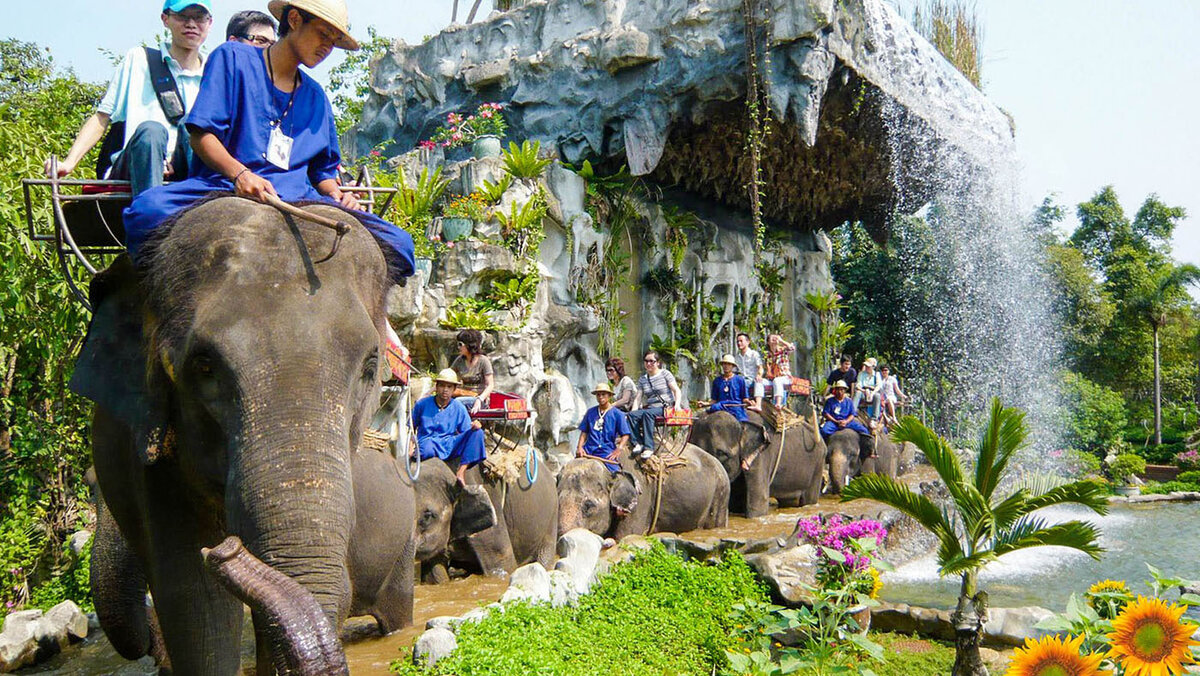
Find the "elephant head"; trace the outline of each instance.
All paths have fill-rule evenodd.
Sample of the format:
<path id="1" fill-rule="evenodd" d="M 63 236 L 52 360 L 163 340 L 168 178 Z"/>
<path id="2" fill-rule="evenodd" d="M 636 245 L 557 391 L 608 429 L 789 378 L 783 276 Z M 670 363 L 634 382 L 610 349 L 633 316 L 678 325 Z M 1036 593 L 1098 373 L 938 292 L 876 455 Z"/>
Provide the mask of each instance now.
<path id="1" fill-rule="evenodd" d="M 827 441 L 829 465 L 830 489 L 832 493 L 839 494 L 844 486 L 852 479 L 863 471 L 863 458 L 873 455 L 875 446 L 875 438 L 870 435 L 861 435 L 852 429 L 841 429 L 830 436 Z"/>
<path id="2" fill-rule="evenodd" d="M 415 515 L 416 561 L 421 562 L 429 561 L 444 554 L 451 542 L 490 528 L 497 522 L 497 515 L 486 490 L 481 486 L 476 485 L 464 487 L 457 482 L 454 474 L 441 460 L 435 458 L 423 461 L 420 475 L 416 485 L 416 511 Z"/>
<path id="3" fill-rule="evenodd" d="M 609 471 L 604 463 L 585 458 L 576 458 L 566 465 L 560 473 L 558 481 L 558 533 L 564 533 L 575 528 L 584 528 L 605 537 L 614 529 L 616 521 L 636 508 L 642 491 L 641 481 L 631 472 L 623 469 L 614 473 Z"/>
<path id="4" fill-rule="evenodd" d="M 123 256 L 92 283 L 95 313 L 72 380 L 72 389 L 97 403 L 97 416 L 106 415 L 129 441 L 125 451 L 107 439 L 94 439 L 98 481 L 122 531 L 142 555 L 173 663 L 209 636 L 176 616 L 189 611 L 175 585 L 207 583 L 200 576 L 200 547 L 215 547 L 228 535 L 238 535 L 250 554 L 305 588 L 334 628 L 344 619 L 351 598 L 345 560 L 355 514 L 350 460 L 366 422 L 378 403 L 387 282 L 383 254 L 363 227 L 350 228 L 334 257 L 318 264 L 313 260 L 334 246 L 334 233 L 319 226 L 283 217 L 277 210 L 238 197 L 209 200 L 183 214 L 145 252 L 141 270 Z M 176 519 L 170 547 L 161 543 L 159 521 Z M 330 207 L 309 207 L 329 217 L 348 221 L 347 214 Z M 224 608 L 221 622 L 241 622 Z"/>

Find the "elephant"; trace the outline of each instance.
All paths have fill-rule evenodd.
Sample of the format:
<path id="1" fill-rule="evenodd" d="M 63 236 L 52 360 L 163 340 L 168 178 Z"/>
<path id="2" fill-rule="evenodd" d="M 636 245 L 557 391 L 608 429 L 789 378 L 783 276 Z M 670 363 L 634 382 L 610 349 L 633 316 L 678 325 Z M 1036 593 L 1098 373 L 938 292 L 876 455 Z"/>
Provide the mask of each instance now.
<path id="1" fill-rule="evenodd" d="M 900 449 L 887 435 L 882 433 L 877 429 L 872 435 L 861 435 L 853 430 L 847 429 L 839 430 L 829 437 L 826 443 L 828 447 L 830 488 L 831 492 L 838 494 L 849 481 L 859 475 L 873 473 L 885 475 L 893 478 L 897 476 Z"/>
<path id="2" fill-rule="evenodd" d="M 715 458 L 690 443 L 679 454 L 684 464 L 673 468 L 661 483 L 648 477 L 636 462 L 622 457 L 617 473 L 610 472 L 605 464 L 592 457 L 576 457 L 564 467 L 558 478 L 558 530 L 564 533 L 580 526 L 601 536 L 619 539 L 625 535 L 658 532 L 682 533 L 693 530 L 727 526 L 730 487 L 726 472 Z"/>
<path id="3" fill-rule="evenodd" d="M 475 485 L 464 487 L 457 482 L 454 472 L 439 458 L 430 458 L 422 462 L 419 476 L 416 482 L 416 516 L 414 535 L 416 546 L 415 556 L 418 564 L 428 569 L 427 580 L 434 582 L 445 582 L 448 578 L 446 566 L 449 560 L 449 548 L 452 542 L 461 541 L 469 536 L 493 527 L 497 522 L 497 516 L 490 497 L 482 486 Z"/>
<path id="4" fill-rule="evenodd" d="M 809 423 L 798 424 L 781 433 L 755 412 L 746 412 L 750 422 L 742 423 L 726 410 L 703 414 L 693 424 L 688 441 L 716 458 L 725 469 L 731 484 L 731 510 L 741 511 L 751 518 L 768 514 L 770 497 L 775 497 L 780 507 L 793 507 L 816 503 L 820 495 L 826 453 L 824 442 Z"/>
<path id="5" fill-rule="evenodd" d="M 71 381 L 71 389 L 95 402 L 92 431 L 93 455 L 99 491 L 111 515 L 98 523 L 97 578 L 117 587 L 96 596 L 103 629 L 128 658 L 149 647 L 138 607 L 147 586 L 152 595 L 165 650 L 176 674 L 237 674 L 244 598 L 293 598 L 282 606 L 253 608 L 263 670 L 263 643 L 279 647 L 281 626 L 310 626 L 319 619 L 333 629 L 309 637 L 308 653 L 298 656 L 307 673 L 345 673 L 344 653 L 335 633 L 353 606 L 351 544 L 366 513 L 355 501 L 353 478 L 363 428 L 378 404 L 388 281 L 383 253 L 370 234 L 339 208 L 309 205 L 308 210 L 353 226 L 335 231 L 242 198 L 221 197 L 200 203 L 162 227 L 137 267 L 124 255 L 94 278 L 90 290 L 94 314 Z M 395 571 L 411 565 L 412 512 L 393 514 L 400 551 Z M 296 624 L 265 621 L 274 612 L 292 612 L 309 619 Z M 389 614 L 389 624 L 411 622 L 411 595 L 408 608 Z M 304 594 L 284 593 L 280 580 L 294 581 Z"/>

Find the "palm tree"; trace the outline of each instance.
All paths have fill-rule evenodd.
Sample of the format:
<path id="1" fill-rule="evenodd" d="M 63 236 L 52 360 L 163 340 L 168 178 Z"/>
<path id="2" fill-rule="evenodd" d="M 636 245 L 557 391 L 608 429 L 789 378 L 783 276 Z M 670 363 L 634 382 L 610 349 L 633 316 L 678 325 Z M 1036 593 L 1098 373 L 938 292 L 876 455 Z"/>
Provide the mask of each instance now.
<path id="1" fill-rule="evenodd" d="M 1017 450 L 1023 446 L 1028 433 L 1023 411 L 1003 407 L 997 398 L 992 403 L 989 419 L 976 448 L 973 476 L 969 474 L 949 444 L 913 416 L 906 416 L 895 428 L 891 437 L 898 443 L 911 442 L 924 453 L 948 490 L 951 499 L 943 508 L 894 479 L 879 475 L 865 475 L 854 480 L 843 491 L 842 501 L 866 498 L 882 502 L 908 515 L 937 537 L 939 574 L 961 576 L 961 588 L 953 620 L 956 630 L 956 658 L 952 676 L 987 676 L 979 651 L 987 609 L 987 594 L 978 588 L 977 577 L 986 564 L 1005 554 L 1030 547 L 1050 545 L 1074 548 L 1098 559 L 1103 550 L 1097 542 L 1098 530 L 1091 524 L 1075 520 L 1051 525 L 1035 514 L 1037 510 L 1054 505 L 1073 503 L 1083 505 L 1104 515 L 1108 501 L 1094 482 L 1078 482 L 1054 486 L 1022 486 L 1007 494 L 995 495 Z"/>
<path id="2" fill-rule="evenodd" d="M 1160 358 L 1160 331 L 1166 324 L 1168 316 L 1172 310 L 1178 308 L 1182 300 L 1187 298 L 1186 286 L 1200 281 L 1200 268 L 1191 264 L 1174 265 L 1169 263 L 1153 270 L 1147 282 L 1132 299 L 1133 305 L 1151 326 L 1153 333 L 1153 351 L 1154 409 L 1155 445 L 1162 445 L 1161 422 L 1161 381 Z"/>

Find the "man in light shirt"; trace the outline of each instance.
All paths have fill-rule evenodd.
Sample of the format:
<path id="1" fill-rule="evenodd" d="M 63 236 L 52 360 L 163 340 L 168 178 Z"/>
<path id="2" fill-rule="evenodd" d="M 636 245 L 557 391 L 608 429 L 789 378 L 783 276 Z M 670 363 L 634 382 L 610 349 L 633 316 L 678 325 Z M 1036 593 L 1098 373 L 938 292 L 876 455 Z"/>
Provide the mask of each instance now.
<path id="1" fill-rule="evenodd" d="M 115 153 L 102 159 L 101 166 L 112 166 L 101 178 L 131 181 L 134 196 L 151 187 L 162 184 L 165 178 L 177 180 L 185 177 L 191 152 L 182 119 L 198 95 L 204 63 L 201 47 L 208 35 L 212 22 L 210 0 L 165 0 L 160 18 L 172 39 L 155 50 L 138 47 L 128 52 L 119 66 L 94 114 L 85 121 L 68 153 L 57 165 L 57 177 L 64 177 L 72 173 L 85 155 L 103 138 L 111 123 L 124 123 L 124 136 Z M 158 92 L 151 74 L 150 57 L 162 59 L 174 82 L 174 91 Z M 48 159 L 44 165 L 48 177 L 53 170 Z"/>
<path id="2" fill-rule="evenodd" d="M 736 340 L 737 349 L 733 356 L 739 373 L 745 380 L 747 388 L 752 390 L 754 403 L 748 410 L 761 411 L 762 401 L 765 394 L 765 385 L 762 377 L 763 363 L 762 358 L 759 352 L 750 348 L 750 337 L 746 332 L 737 333 Z"/>

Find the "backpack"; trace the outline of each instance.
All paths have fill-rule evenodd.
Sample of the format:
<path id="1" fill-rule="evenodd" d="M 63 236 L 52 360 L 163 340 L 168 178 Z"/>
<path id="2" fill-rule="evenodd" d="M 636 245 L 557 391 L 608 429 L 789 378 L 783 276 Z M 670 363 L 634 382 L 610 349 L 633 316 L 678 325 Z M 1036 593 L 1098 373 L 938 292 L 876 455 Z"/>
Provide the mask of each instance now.
<path id="1" fill-rule="evenodd" d="M 150 77 L 160 106 L 169 123 L 173 126 L 178 124 L 185 114 L 183 100 L 174 77 L 164 61 L 162 53 L 159 49 L 144 47 Z M 96 177 L 101 180 L 111 167 L 113 156 L 124 148 L 126 123 L 123 121 L 111 123 L 102 142 L 96 166 Z"/>

